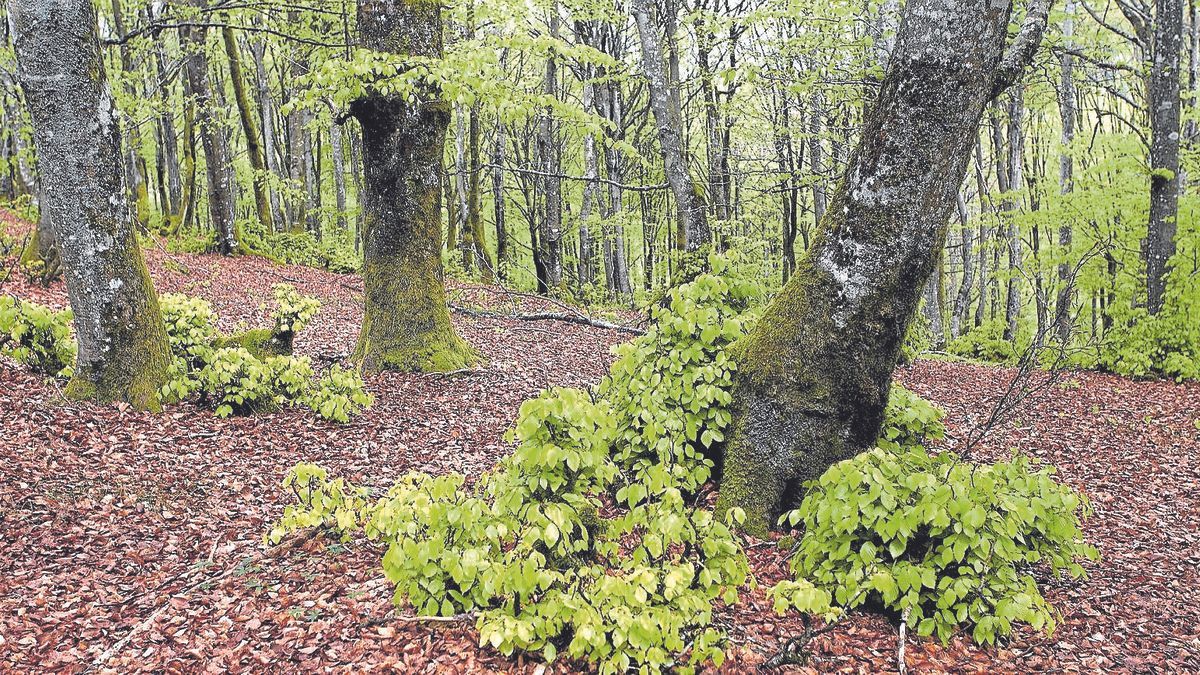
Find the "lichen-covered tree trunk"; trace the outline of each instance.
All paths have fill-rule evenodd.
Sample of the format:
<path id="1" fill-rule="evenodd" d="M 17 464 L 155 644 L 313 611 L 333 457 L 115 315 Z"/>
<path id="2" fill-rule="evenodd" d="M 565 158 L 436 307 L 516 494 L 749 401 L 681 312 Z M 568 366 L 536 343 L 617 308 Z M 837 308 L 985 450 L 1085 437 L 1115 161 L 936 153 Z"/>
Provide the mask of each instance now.
<path id="1" fill-rule="evenodd" d="M 1180 179 L 1180 119 L 1181 113 L 1180 54 L 1182 39 L 1182 2 L 1178 0 L 1154 0 L 1154 34 L 1148 88 L 1148 97 L 1151 134 L 1150 161 L 1150 207 L 1146 247 L 1147 273 L 1147 308 L 1152 315 L 1162 311 L 1166 291 L 1169 261 L 1175 253 Z"/>
<path id="2" fill-rule="evenodd" d="M 57 231 L 68 294 L 73 312 L 79 354 L 74 375 L 66 391 L 70 397 L 103 401 L 122 400 L 142 409 L 159 407 L 158 389 L 165 381 L 169 354 L 163 322 L 134 231 L 134 218 L 126 191 L 116 105 L 109 89 L 97 35 L 95 8 L 89 0 L 23 0 L 9 4 L 14 29 L 18 72 L 33 123 L 39 173 L 45 189 L 42 203 Z"/>
<path id="3" fill-rule="evenodd" d="M 544 196 L 544 216 L 540 224 L 538 236 L 541 268 L 538 278 L 538 293 L 557 294 L 563 290 L 562 201 L 562 182 L 560 176 L 560 149 L 558 145 L 557 125 L 552 108 L 547 106 L 540 117 L 537 145 L 542 175 L 542 189 Z M 543 94 L 552 98 L 558 98 L 558 57 L 552 52 L 546 60 L 542 89 Z M 561 21 L 557 3 L 551 3 L 548 25 L 551 36 L 557 38 Z"/>
<path id="4" fill-rule="evenodd" d="M 443 148 L 450 119 L 450 105 L 431 87 L 413 96 L 371 94 L 352 103 L 350 111 L 362 125 L 363 179 L 365 317 L 353 359 L 366 370 L 446 371 L 462 368 L 475 360 L 475 354 L 453 330 L 446 302 L 441 255 L 441 185 Z M 442 54 L 442 25 L 440 4 L 434 0 L 359 0 L 358 20 L 361 42 L 365 48 L 396 54 L 440 58 Z"/>
<path id="5" fill-rule="evenodd" d="M 856 149 L 811 248 L 784 289 L 769 306 L 753 331 L 738 347 L 738 369 L 735 381 L 734 424 L 724 459 L 720 506 L 745 508 L 752 529 L 765 530 L 782 508 L 798 497 L 802 481 L 819 476 L 829 465 L 873 446 L 879 431 L 902 339 L 942 246 L 986 102 L 1020 73 L 1020 67 L 1006 68 L 1013 58 L 1023 63 L 1039 41 L 1046 14 L 1022 28 L 1007 56 L 1003 53 L 1011 5 L 987 0 L 909 0 L 889 67 Z"/>
<path id="6" fill-rule="evenodd" d="M 1074 75 L 1074 56 L 1067 50 L 1073 48 L 1075 0 L 1066 0 L 1061 30 L 1066 49 L 1060 55 L 1059 109 L 1061 125 L 1061 140 L 1063 147 L 1059 157 L 1060 193 L 1066 195 L 1074 190 L 1074 160 L 1071 147 L 1075 137 L 1075 126 L 1078 106 Z M 1057 268 L 1059 286 L 1055 307 L 1056 334 L 1061 345 L 1065 346 L 1070 343 L 1073 326 L 1073 321 L 1070 312 L 1074 293 L 1070 261 L 1073 233 L 1070 219 L 1064 218 L 1059 227 L 1058 238 L 1062 259 Z"/>

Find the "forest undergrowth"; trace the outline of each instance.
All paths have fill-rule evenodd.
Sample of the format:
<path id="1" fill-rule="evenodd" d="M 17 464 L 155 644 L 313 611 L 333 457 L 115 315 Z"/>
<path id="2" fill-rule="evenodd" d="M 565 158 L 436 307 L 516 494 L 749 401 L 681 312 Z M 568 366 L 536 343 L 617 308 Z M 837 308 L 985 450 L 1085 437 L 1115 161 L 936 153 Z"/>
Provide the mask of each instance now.
<path id="1" fill-rule="evenodd" d="M 7 539 L 0 564 L 0 670 L 140 670 L 305 671 L 391 667 L 407 672 L 543 671 L 544 664 L 530 656 L 505 657 L 483 646 L 471 621 L 411 621 L 391 604 L 392 589 L 379 572 L 379 547 L 318 536 L 301 538 L 287 551 L 263 547 L 262 535 L 294 497 L 278 488 L 287 470 L 299 461 L 316 461 L 357 484 L 381 492 L 406 471 L 478 476 L 511 451 L 504 438 L 521 404 L 549 386 L 587 387 L 601 380 L 613 359 L 609 349 L 630 337 L 617 331 L 552 321 L 519 321 L 485 315 L 556 310 L 544 302 L 477 285 L 450 284 L 451 301 L 474 312 L 454 314 L 455 328 L 488 359 L 478 368 L 442 375 L 384 374 L 366 381 L 376 404 L 344 426 L 288 409 L 253 417 L 218 418 L 190 404 L 169 406 L 161 416 L 90 404 L 65 406 L 57 386 L 8 360 L 0 359 L 0 455 L 8 468 L 0 487 L 0 516 Z M 1062 623 L 1050 637 L 1024 627 L 998 646 L 983 648 L 956 634 L 945 647 L 935 639 L 908 640 L 907 663 L 917 673 L 975 668 L 995 672 L 1042 670 L 1186 671 L 1200 668 L 1200 614 L 1191 595 L 1200 582 L 1200 499 L 1191 488 L 1200 478 L 1200 385 L 1133 380 L 1087 372 L 1069 374 L 1031 400 L 973 450 L 977 460 L 1007 460 L 1014 449 L 1059 467 L 1061 480 L 1089 496 L 1095 512 L 1084 524 L 1086 538 L 1103 556 L 1085 580 L 1039 578 L 1048 601 L 1063 613 Z M 211 301 L 226 332 L 269 325 L 271 287 L 284 282 L 322 301 L 322 311 L 296 341 L 296 353 L 327 364 L 350 353 L 361 317 L 359 277 L 280 265 L 252 256 L 223 259 L 147 249 L 148 265 L 159 292 L 182 292 Z M 753 671 L 804 629 L 798 615 L 776 616 L 764 590 L 790 574 L 775 538 L 744 543 L 758 586 L 713 618 L 731 636 L 727 672 Z M 985 421 L 1014 371 L 970 364 L 920 360 L 897 373 L 898 381 L 947 410 L 945 446 L 953 448 Z M 813 641 L 809 670 L 884 672 L 896 668 L 897 629 L 882 616 L 858 611 Z M 61 282 L 43 289 L 14 274 L 2 291 L 57 308 L 67 303 Z M 549 670 L 567 672 L 574 664 L 558 660 Z"/>

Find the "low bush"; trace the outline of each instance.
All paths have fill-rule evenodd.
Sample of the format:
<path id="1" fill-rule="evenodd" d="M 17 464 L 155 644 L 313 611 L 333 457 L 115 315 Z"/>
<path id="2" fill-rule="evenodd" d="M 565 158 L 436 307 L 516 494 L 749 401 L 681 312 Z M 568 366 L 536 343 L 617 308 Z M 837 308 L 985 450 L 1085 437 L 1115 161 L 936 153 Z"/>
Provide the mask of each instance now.
<path id="1" fill-rule="evenodd" d="M 1017 621 L 1048 632 L 1057 624 L 1057 614 L 1042 596 L 1030 566 L 1045 563 L 1054 575 L 1084 576 L 1079 559 L 1096 559 L 1097 551 L 1084 543 L 1079 519 L 1091 512 L 1086 498 L 1054 480 L 1051 468 L 1039 468 L 1024 456 L 994 464 L 971 464 L 949 453 L 932 455 L 920 446 L 902 445 L 893 450 L 876 449 L 835 465 L 811 484 L 801 506 L 783 517 L 788 524 L 802 527 L 804 533 L 790 567 L 796 578 L 772 590 L 777 611 L 792 609 L 826 615 L 867 605 L 880 606 L 904 619 L 920 636 L 936 634 L 944 643 L 958 626 L 968 628 L 975 642 L 987 644 L 1009 634 Z"/>
<path id="2" fill-rule="evenodd" d="M 71 336 L 71 322 L 73 315 L 69 309 L 58 311 L 39 304 L 14 298 L 10 296 L 0 296 L 0 353 L 28 366 L 36 373 L 67 378 L 71 377 L 76 355 L 76 345 Z"/>

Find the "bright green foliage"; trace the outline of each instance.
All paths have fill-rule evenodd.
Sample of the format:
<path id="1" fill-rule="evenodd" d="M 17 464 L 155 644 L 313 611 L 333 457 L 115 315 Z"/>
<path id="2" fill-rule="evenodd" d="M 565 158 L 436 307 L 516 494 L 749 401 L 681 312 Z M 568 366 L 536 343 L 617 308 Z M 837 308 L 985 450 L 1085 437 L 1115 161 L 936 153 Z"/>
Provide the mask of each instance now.
<path id="1" fill-rule="evenodd" d="M 848 609 L 876 603 L 903 616 L 919 635 L 937 634 L 945 643 L 956 626 L 969 627 L 976 642 L 991 643 L 1011 632 L 1014 622 L 1024 622 L 1039 630 L 1052 631 L 1058 616 L 1041 594 L 1028 566 L 1045 563 L 1055 575 L 1084 576 L 1077 559 L 1096 559 L 1097 551 L 1084 543 L 1079 518 L 1091 512 L 1085 497 L 1054 480 L 1052 469 L 1035 467 L 1026 456 L 990 465 L 967 463 L 948 453 L 932 455 L 919 446 L 903 446 L 891 451 L 877 449 L 836 464 L 812 484 L 801 506 L 783 517 L 790 525 L 802 525 L 805 532 L 791 566 L 797 580 L 773 591 L 777 609 L 821 610 L 827 593 L 836 607 Z"/>
<path id="2" fill-rule="evenodd" d="M 1097 354 L 1084 353 L 1076 358 L 1076 364 L 1088 367 L 1099 367 L 1110 372 L 1129 377 L 1167 376 L 1179 380 L 1200 380 L 1200 318 L 1190 317 L 1187 312 L 1168 311 L 1156 316 L 1151 316 L 1143 310 L 1137 310 L 1137 318 L 1112 330 L 1100 346 Z"/>
<path id="3" fill-rule="evenodd" d="M 278 284 L 273 287 L 273 295 L 276 302 L 276 307 L 272 314 L 276 333 L 290 332 L 295 333 L 304 329 L 319 311 L 322 303 L 315 297 L 301 295 L 294 287 L 288 284 Z"/>
<path id="4" fill-rule="evenodd" d="M 1029 339 L 1018 335 L 1017 344 L 1003 338 L 1004 324 L 1002 318 L 986 322 L 947 344 L 947 351 L 961 357 L 1009 365 L 1014 365 L 1029 345 Z"/>
<path id="5" fill-rule="evenodd" d="M 217 316 L 208 301 L 179 294 L 164 294 L 160 301 L 173 358 L 169 371 L 169 379 L 159 392 L 164 401 L 175 402 L 197 395 L 201 402 L 213 407 L 219 417 L 273 410 L 285 404 L 305 405 L 325 419 L 345 423 L 371 405 L 372 400 L 359 373 L 334 366 L 314 385 L 314 370 L 308 357 L 257 354 L 232 339 L 220 335 L 216 329 Z M 292 286 L 281 284 L 273 287 L 277 305 L 272 315 L 275 324 L 271 336 L 290 335 L 307 326 L 321 306 L 317 299 L 300 295 Z"/>
<path id="6" fill-rule="evenodd" d="M 690 494 L 708 481 L 714 464 L 705 456 L 721 441 L 731 420 L 732 380 L 736 367 L 726 348 L 746 333 L 752 320 L 746 309 L 763 294 L 759 283 L 729 273 L 725 257 L 710 257 L 712 272 L 670 291 L 667 305 L 653 308 L 653 323 L 647 334 L 616 348 L 617 359 L 609 375 L 598 387 L 599 394 L 611 402 L 619 437 L 616 461 L 637 480 L 619 499 L 631 505 L 675 487 Z"/>
<path id="7" fill-rule="evenodd" d="M 330 369 L 307 395 L 304 403 L 324 419 L 345 423 L 373 404 L 373 397 L 365 391 L 365 385 L 361 376 L 357 371 L 344 369 L 335 364 Z"/>
<path id="8" fill-rule="evenodd" d="M 919 447 L 928 439 L 942 439 L 946 433 L 943 421 L 945 414 L 943 410 L 898 384 L 893 384 L 890 393 L 883 426 L 877 444 L 882 450 L 897 451 L 904 448 Z"/>
<path id="9" fill-rule="evenodd" d="M 0 353 L 27 365 L 35 372 L 69 378 L 75 361 L 76 347 L 71 337 L 70 325 L 73 315 L 69 309 L 57 311 L 36 303 L 13 298 L 9 296 L 0 296 Z"/>
<path id="10" fill-rule="evenodd" d="M 212 350 L 212 343 L 218 336 L 216 327 L 217 316 L 208 300 L 177 293 L 167 293 L 160 296 L 159 303 L 166 327 L 169 343 L 173 356 L 184 359 L 190 367 L 198 367 L 202 365 L 207 356 Z"/>
<path id="11" fill-rule="evenodd" d="M 328 234 L 320 242 L 309 232 L 274 232 L 263 235 L 257 233 L 254 226 L 248 226 L 245 231 L 248 245 L 257 253 L 283 264 L 302 265 L 324 269 L 338 274 L 355 273 L 361 271 L 362 264 L 361 255 L 354 251 L 352 243 L 345 237 L 337 237 L 335 232 Z"/>
<path id="12" fill-rule="evenodd" d="M 218 417 L 227 417 L 233 414 L 248 414 L 274 409 L 287 400 L 291 400 L 304 394 L 313 376 L 311 364 L 307 357 L 272 357 L 264 361 L 259 359 L 243 348 L 225 348 L 216 349 L 196 375 L 197 391 L 203 401 L 213 406 Z"/>

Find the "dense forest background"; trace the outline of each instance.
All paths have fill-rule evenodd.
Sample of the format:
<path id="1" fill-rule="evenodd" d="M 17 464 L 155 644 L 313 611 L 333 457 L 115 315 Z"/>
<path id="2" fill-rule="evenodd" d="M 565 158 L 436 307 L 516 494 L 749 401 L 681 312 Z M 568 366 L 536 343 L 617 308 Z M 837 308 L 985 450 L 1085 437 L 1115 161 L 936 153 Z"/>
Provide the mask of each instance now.
<path id="1" fill-rule="evenodd" d="M 900 13 L 899 3 L 703 0 L 665 3 L 469 2 L 447 4 L 444 60 L 422 63 L 388 85 L 401 92 L 423 77 L 437 82 L 453 109 L 444 162 L 444 258 L 448 273 L 597 306 L 645 308 L 671 282 L 678 269 L 691 203 L 680 206 L 665 167 L 678 153 L 719 249 L 738 251 L 738 263 L 775 286 L 787 280 L 827 207 L 886 65 Z M 1140 2 L 1070 2 L 1053 7 L 1043 47 L 1023 80 L 989 105 L 937 270 L 926 288 L 916 338 L 926 348 L 1013 362 L 1034 343 L 1067 346 L 1052 358 L 1137 375 L 1195 376 L 1200 287 L 1194 189 L 1200 37 L 1194 6 L 1179 10 L 1178 63 L 1154 67 L 1154 46 L 1172 32 L 1152 19 L 1162 9 Z M 122 116 L 127 177 L 144 231 L 164 234 L 170 250 L 249 252 L 349 273 L 360 268 L 362 139 L 348 104 L 362 93 L 364 74 L 394 72 L 397 63 L 355 46 L 354 7 L 345 2 L 120 3 L 102 3 L 99 22 L 112 89 Z M 0 195 L 18 204 L 37 205 L 40 188 L 29 126 L 5 29 L 0 114 Z M 655 84 L 666 91 L 665 137 L 652 113 Z M 646 54 L 659 50 L 663 81 L 647 78 Z"/>

